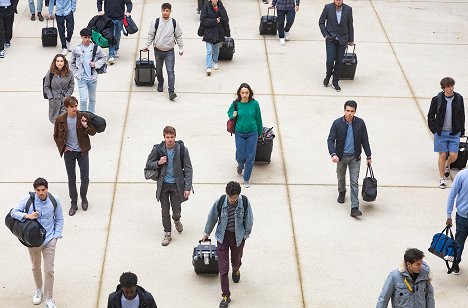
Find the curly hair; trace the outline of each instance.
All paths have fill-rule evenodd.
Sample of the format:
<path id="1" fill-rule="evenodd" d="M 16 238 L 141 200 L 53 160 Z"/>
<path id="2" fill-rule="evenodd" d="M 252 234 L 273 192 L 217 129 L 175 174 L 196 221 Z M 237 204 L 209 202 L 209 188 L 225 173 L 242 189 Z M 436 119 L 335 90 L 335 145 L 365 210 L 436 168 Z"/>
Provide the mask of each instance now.
<path id="1" fill-rule="evenodd" d="M 50 72 L 56 77 L 60 75 L 61 77 L 68 76 L 70 72 L 69 65 L 69 63 L 67 59 L 64 55 L 60 54 L 56 54 L 58 55 L 55 55 L 50 66 Z M 57 66 L 56 65 L 56 59 L 60 57 L 63 59 L 64 63 L 62 70 L 59 70 Z"/>
<path id="2" fill-rule="evenodd" d="M 136 274 L 129 272 L 124 272 L 120 277 L 120 286 L 124 288 L 137 286 L 137 283 L 138 279 Z"/>
<path id="3" fill-rule="evenodd" d="M 229 181 L 231 182 L 227 183 L 226 189 L 226 193 L 228 196 L 239 195 L 241 192 L 241 187 L 239 183 L 234 181 Z"/>

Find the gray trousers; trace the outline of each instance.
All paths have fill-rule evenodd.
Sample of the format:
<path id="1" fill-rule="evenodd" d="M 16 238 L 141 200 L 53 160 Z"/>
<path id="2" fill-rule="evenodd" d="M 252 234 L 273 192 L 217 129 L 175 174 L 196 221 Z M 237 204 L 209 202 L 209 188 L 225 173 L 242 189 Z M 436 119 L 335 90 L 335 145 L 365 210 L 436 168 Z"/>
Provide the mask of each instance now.
<path id="1" fill-rule="evenodd" d="M 172 220 L 176 221 L 180 220 L 181 216 L 181 202 L 179 194 L 177 188 L 176 184 L 172 184 L 163 182 L 160 197 L 161 208 L 162 218 L 162 223 L 164 228 L 164 232 L 171 232 L 171 226 L 170 207 L 172 207 Z"/>
<path id="2" fill-rule="evenodd" d="M 359 186 L 358 182 L 360 169 L 360 160 L 357 160 L 355 156 L 352 156 L 343 156 L 341 160 L 337 164 L 338 191 L 339 193 L 346 192 L 346 173 L 347 167 L 349 170 L 350 181 L 351 197 L 351 208 L 359 208 L 359 201 L 358 196 L 359 190 Z"/>

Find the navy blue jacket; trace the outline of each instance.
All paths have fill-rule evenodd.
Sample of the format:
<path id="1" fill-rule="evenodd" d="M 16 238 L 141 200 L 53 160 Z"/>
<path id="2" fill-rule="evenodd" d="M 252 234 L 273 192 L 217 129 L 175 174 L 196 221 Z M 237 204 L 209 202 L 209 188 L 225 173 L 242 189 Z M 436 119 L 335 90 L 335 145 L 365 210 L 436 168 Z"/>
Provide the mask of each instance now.
<path id="1" fill-rule="evenodd" d="M 321 15 L 319 19 L 319 27 L 324 38 L 325 38 L 329 41 L 333 41 L 337 38 L 340 45 L 345 45 L 349 42 L 354 42 L 354 30 L 353 23 L 352 8 L 346 4 L 342 4 L 342 11 L 341 20 L 339 24 L 336 15 L 336 8 L 334 2 L 329 4 L 325 5 Z"/>
<path id="2" fill-rule="evenodd" d="M 336 154 L 341 161 L 343 155 L 348 126 L 347 125 L 344 116 L 335 120 L 332 125 L 330 131 L 327 141 L 328 145 L 329 154 L 332 156 Z M 366 155 L 367 159 L 371 159 L 371 152 L 366 126 L 363 120 L 355 116 L 353 119 L 352 125 L 354 138 L 354 142 L 355 158 L 360 159 L 363 147 Z"/>

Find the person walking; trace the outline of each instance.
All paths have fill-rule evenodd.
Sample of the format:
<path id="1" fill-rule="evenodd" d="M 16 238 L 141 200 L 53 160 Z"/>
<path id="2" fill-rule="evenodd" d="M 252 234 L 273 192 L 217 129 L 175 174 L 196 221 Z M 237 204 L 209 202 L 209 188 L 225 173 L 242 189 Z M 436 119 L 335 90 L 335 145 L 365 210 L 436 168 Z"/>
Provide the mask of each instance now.
<path id="1" fill-rule="evenodd" d="M 225 194 L 215 201 L 209 213 L 201 241 L 206 241 L 209 237 L 215 225 L 217 224 L 215 235 L 217 242 L 217 252 L 222 295 L 222 299 L 219 306 L 221 308 L 227 308 L 231 300 L 231 295 L 229 287 L 229 280 L 228 276 L 229 270 L 229 251 L 231 255 L 232 273 L 232 279 L 234 283 L 239 283 L 240 279 L 240 268 L 242 264 L 242 257 L 246 239 L 248 239 L 251 233 L 254 219 L 252 209 L 249 201 L 246 196 L 241 195 L 241 187 L 239 183 L 232 181 L 226 185 Z"/>
<path id="2" fill-rule="evenodd" d="M 142 287 L 138 285 L 138 279 L 137 275 L 131 272 L 123 272 L 119 280 L 120 284 L 116 286 L 116 291 L 110 294 L 109 295 L 107 308 L 157 308 L 156 303 L 151 293 L 147 291 Z"/>
<path id="3" fill-rule="evenodd" d="M 177 96 L 175 92 L 175 72 L 174 74 L 175 59 L 174 48 L 177 43 L 179 50 L 179 55 L 182 56 L 184 52 L 183 48 L 182 31 L 178 22 L 170 16 L 172 11 L 172 6 L 168 3 L 163 3 L 161 6 L 161 10 L 162 18 L 157 18 L 151 22 L 146 43 L 146 47 L 142 49 L 147 52 L 149 47 L 153 42 L 156 64 L 156 74 L 158 83 L 157 88 L 157 92 L 163 92 L 164 81 L 162 68 L 165 63 L 168 79 L 168 85 L 169 99 L 174 100 Z"/>
<path id="4" fill-rule="evenodd" d="M 284 46 L 286 41 L 290 40 L 289 32 L 294 22 L 296 13 L 299 9 L 300 0 L 273 0 L 272 3 L 271 8 L 276 8 L 278 17 L 277 16 L 278 24 L 278 34 L 281 46 Z M 285 20 L 287 21 L 285 27 Z"/>
<path id="5" fill-rule="evenodd" d="M 74 80 L 73 75 L 69 67 L 68 60 L 61 54 L 57 54 L 53 59 L 49 69 L 44 80 L 44 91 L 49 101 L 49 120 L 53 125 L 57 117 L 62 113 L 66 112 L 66 108 L 64 106 L 64 97 L 73 95 L 74 87 Z"/>
<path id="6" fill-rule="evenodd" d="M 11 42 L 13 31 L 14 15 L 17 11 L 18 0 L 0 0 L 0 58 L 5 58 L 5 48 L 9 48 L 11 46 Z"/>
<path id="7" fill-rule="evenodd" d="M 329 84 L 329 80 L 333 76 L 332 85 L 338 93 L 342 90 L 339 83 L 342 65 L 342 61 L 347 45 L 352 46 L 354 45 L 354 32 L 352 10 L 350 6 L 343 4 L 343 0 L 334 0 L 334 3 L 326 4 L 319 19 L 319 28 L 326 42 L 326 51 L 327 55 L 326 66 L 326 75 L 323 81 L 323 84 L 326 88 Z"/>
<path id="8" fill-rule="evenodd" d="M 58 197 L 48 192 L 48 182 L 43 178 L 37 178 L 33 184 L 35 192 L 27 195 L 22 199 L 11 212 L 12 217 L 20 221 L 24 221 L 27 219 L 36 219 L 46 231 L 44 243 L 39 247 L 32 247 L 28 248 L 31 262 L 33 276 L 36 287 L 32 300 L 34 305 L 39 305 L 42 301 L 43 295 L 45 298 L 45 308 L 56 308 L 55 304 L 53 300 L 54 272 L 54 263 L 57 240 L 62 238 L 62 234 L 64 223 L 62 208 L 60 201 Z M 42 254 L 44 273 L 44 281 L 41 265 L 41 254 Z M 34 204 L 34 208 L 31 204 L 27 210 L 27 203 Z"/>
<path id="9" fill-rule="evenodd" d="M 193 171 L 188 149 L 181 140 L 176 141 L 176 129 L 171 126 L 166 126 L 163 131 L 164 141 L 154 146 L 148 157 L 146 165 L 147 169 L 157 170 L 159 174 L 157 181 L 156 199 L 161 202 L 162 223 L 164 230 L 164 237 L 162 241 L 162 246 L 167 246 L 172 239 L 171 232 L 171 224 L 170 209 L 172 206 L 172 217 L 176 230 L 181 234 L 183 230 L 183 226 L 181 222 L 181 203 L 187 201 L 190 195 L 192 188 Z"/>
<path id="10" fill-rule="evenodd" d="M 71 206 L 68 214 L 73 217 L 78 209 L 77 204 L 78 195 L 76 185 L 76 162 L 80 169 L 81 186 L 80 184 L 81 207 L 85 212 L 89 205 L 87 197 L 89 182 L 89 152 L 91 148 L 89 137 L 96 134 L 96 130 L 90 120 L 89 114 L 77 111 L 78 100 L 72 96 L 67 96 L 64 100 L 64 105 L 67 112 L 59 116 L 55 122 L 53 137 L 58 149 L 60 156 L 64 157 L 65 166 L 67 171 L 69 195 L 71 199 Z"/>
<path id="11" fill-rule="evenodd" d="M 206 42 L 206 71 L 208 76 L 210 76 L 212 72 L 212 68 L 216 70 L 219 68 L 218 63 L 218 59 L 220 46 L 226 37 L 230 37 L 229 19 L 225 8 L 221 1 L 217 0 L 212 0 L 208 2 L 208 4 L 203 6 L 200 15 L 200 25 L 204 30 L 203 41 Z"/>
<path id="12" fill-rule="evenodd" d="M 73 35 L 74 29 L 74 13 L 76 9 L 77 0 L 56 0 L 56 14 L 57 26 L 62 47 L 62 53 L 65 57 L 69 52 L 72 52 L 71 41 Z M 49 2 L 49 11 L 51 6 L 51 2 Z M 55 1 L 51 0 L 49 1 Z M 53 3 L 52 6 L 53 9 Z"/>
<path id="13" fill-rule="evenodd" d="M 94 44 L 91 40 L 91 30 L 85 28 L 80 31 L 82 42 L 73 49 L 71 60 L 71 67 L 74 77 L 77 79 L 80 98 L 80 110 L 95 113 L 96 95 L 97 83 L 98 75 L 96 69 L 101 68 L 106 62 L 106 56 L 101 47 Z M 89 106 L 88 103 L 88 98 L 89 100 Z"/>
<path id="14" fill-rule="evenodd" d="M 432 98 L 428 114 L 428 126 L 430 130 L 434 135 L 434 152 L 438 152 L 438 166 L 440 179 L 439 182 L 439 188 L 446 189 L 446 180 L 450 175 L 450 164 L 457 160 L 458 154 L 460 137 L 465 135 L 465 120 L 464 101 L 462 96 L 454 91 L 455 80 L 450 77 L 445 77 L 440 82 L 442 91 Z"/>
<path id="15" fill-rule="evenodd" d="M 346 192 L 346 170 L 349 169 L 350 184 L 351 192 L 351 211 L 350 215 L 353 217 L 361 216 L 362 212 L 359 209 L 359 201 L 358 197 L 359 189 L 359 183 L 358 185 L 362 148 L 363 148 L 366 155 L 367 165 L 370 166 L 372 162 L 371 156 L 371 152 L 366 125 L 362 119 L 355 116 L 357 108 L 357 103 L 351 99 L 344 103 L 344 116 L 335 120 L 332 125 L 327 139 L 328 149 L 332 162 L 337 164 L 338 191 L 339 195 L 337 199 L 337 203 L 344 203 Z"/>
<path id="16" fill-rule="evenodd" d="M 237 172 L 240 176 L 244 172 L 243 177 L 244 181 L 243 185 L 247 188 L 250 187 L 250 180 L 255 160 L 258 137 L 262 135 L 263 127 L 261 113 L 259 103 L 253 97 L 254 94 L 250 86 L 246 83 L 242 83 L 237 91 L 237 97 L 235 101 L 233 101 L 227 113 L 229 118 L 236 120 L 235 131 L 236 158 L 237 164 Z"/>

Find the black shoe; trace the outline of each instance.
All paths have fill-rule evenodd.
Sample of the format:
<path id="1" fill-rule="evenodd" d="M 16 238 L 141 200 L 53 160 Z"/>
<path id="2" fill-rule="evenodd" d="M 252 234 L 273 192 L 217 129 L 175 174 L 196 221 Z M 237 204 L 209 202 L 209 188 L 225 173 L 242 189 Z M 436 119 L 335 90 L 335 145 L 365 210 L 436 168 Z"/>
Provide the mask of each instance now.
<path id="1" fill-rule="evenodd" d="M 328 87 L 329 83 L 330 77 L 325 77 L 323 81 L 323 83 L 324 87 Z"/>
<path id="2" fill-rule="evenodd" d="M 338 198 L 337 197 L 337 202 L 342 204 L 343 203 L 345 202 L 345 198 L 346 192 L 340 192 Z"/>
<path id="3" fill-rule="evenodd" d="M 163 92 L 163 84 L 158 84 L 157 89 L 158 92 Z"/>
<path id="4" fill-rule="evenodd" d="M 335 83 L 331 85 L 333 86 L 333 88 L 338 92 L 342 91 L 341 90 L 341 87 L 337 84 L 339 83 Z"/>
<path id="5" fill-rule="evenodd" d="M 40 11 L 39 13 L 38 11 L 37 15 L 40 22 L 41 20 L 41 22 L 45 20 L 44 19 Z"/>
<path id="6" fill-rule="evenodd" d="M 454 264 L 452 267 L 452 269 L 451 273 L 455 275 L 460 275 L 460 269 L 458 264 Z"/>
<path id="7" fill-rule="evenodd" d="M 238 271 L 233 272 L 235 271 L 232 272 L 232 279 L 234 283 L 238 283 L 240 280 L 240 270 L 236 270 Z"/>
<path id="8" fill-rule="evenodd" d="M 447 178 L 450 176 L 450 166 L 448 165 L 446 165 L 445 170 L 444 176 Z"/>
<path id="9" fill-rule="evenodd" d="M 35 18 L 35 14 L 32 14 L 31 19 L 31 21 L 35 21 L 36 17 Z"/>
<path id="10" fill-rule="evenodd" d="M 357 208 L 352 208 L 351 211 L 350 216 L 353 217 L 362 216 L 362 212 Z"/>
<path id="11" fill-rule="evenodd" d="M 77 204 L 73 204 L 72 202 L 70 209 L 69 210 L 69 216 L 71 216 L 75 215 L 75 214 L 78 209 Z"/>
<path id="12" fill-rule="evenodd" d="M 82 201 L 81 205 L 83 210 L 86 211 L 87 211 L 88 207 L 88 201 L 86 197 L 82 197 Z"/>
<path id="13" fill-rule="evenodd" d="M 230 297 L 228 296 L 224 296 L 222 300 L 219 305 L 219 308 L 227 308 L 228 306 L 231 301 Z"/>
<path id="14" fill-rule="evenodd" d="M 169 93 L 169 98 L 171 101 L 175 99 L 177 97 L 176 93 L 172 92 Z"/>
<path id="15" fill-rule="evenodd" d="M 239 175 L 241 175 L 243 171 L 243 168 L 242 168 L 238 166 L 237 169 L 238 176 Z"/>

